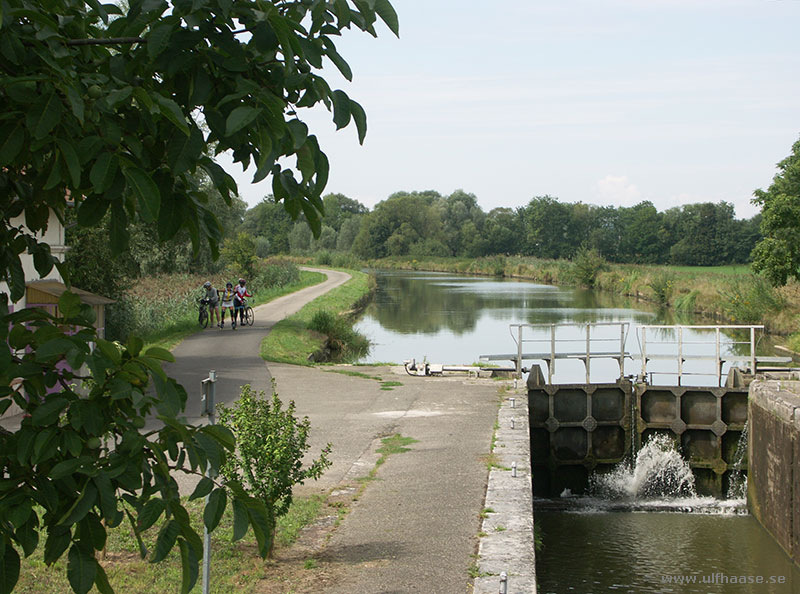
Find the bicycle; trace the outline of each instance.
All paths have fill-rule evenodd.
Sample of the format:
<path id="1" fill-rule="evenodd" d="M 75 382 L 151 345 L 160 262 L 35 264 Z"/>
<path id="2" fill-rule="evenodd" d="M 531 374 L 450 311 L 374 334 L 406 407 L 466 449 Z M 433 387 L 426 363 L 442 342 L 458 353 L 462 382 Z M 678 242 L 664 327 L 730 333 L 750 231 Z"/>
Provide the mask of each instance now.
<path id="1" fill-rule="evenodd" d="M 198 322 L 201 328 L 207 328 L 209 320 L 208 305 L 208 300 L 204 299 L 196 299 L 199 305 Z"/>
<path id="2" fill-rule="evenodd" d="M 254 322 L 254 313 L 252 307 L 249 306 L 246 299 L 242 299 L 242 312 L 244 316 L 244 321 L 242 325 L 246 324 L 249 326 L 253 326 Z"/>

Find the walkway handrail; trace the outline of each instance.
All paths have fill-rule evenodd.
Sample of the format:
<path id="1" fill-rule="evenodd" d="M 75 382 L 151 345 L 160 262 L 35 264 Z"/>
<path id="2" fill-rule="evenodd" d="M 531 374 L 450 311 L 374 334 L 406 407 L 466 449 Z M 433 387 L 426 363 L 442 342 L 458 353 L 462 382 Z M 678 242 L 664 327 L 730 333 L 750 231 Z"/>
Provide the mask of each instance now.
<path id="1" fill-rule="evenodd" d="M 678 384 L 680 386 L 683 375 L 683 364 L 685 360 L 683 349 L 684 345 L 691 344 L 701 344 L 710 345 L 712 341 L 684 341 L 683 336 L 683 330 L 714 330 L 715 359 L 715 367 L 717 384 L 721 385 L 722 368 L 724 361 L 739 360 L 744 360 L 748 362 L 751 373 L 755 373 L 757 366 L 755 331 L 764 329 L 764 325 L 642 325 L 637 328 L 637 333 L 640 333 L 641 358 L 642 364 L 641 378 L 646 378 L 648 374 L 647 363 L 653 356 L 647 357 L 647 334 L 649 330 L 666 330 L 677 331 L 677 341 L 658 341 L 662 344 L 677 344 Z M 744 359 L 730 356 L 722 357 L 721 352 L 721 330 L 749 330 L 749 341 L 731 341 L 726 344 L 749 344 L 750 353 Z M 651 372 L 650 374 L 667 372 Z"/>
<path id="2" fill-rule="evenodd" d="M 524 356 L 522 343 L 549 342 L 550 347 L 548 371 L 548 383 L 551 383 L 552 377 L 555 371 L 555 362 L 559 353 L 557 349 L 557 342 L 577 342 L 578 339 L 571 339 L 557 338 L 556 329 L 570 327 L 585 328 L 585 353 L 575 353 L 570 356 L 577 358 L 584 358 L 586 371 L 586 382 L 590 383 L 590 361 L 592 357 L 611 357 L 618 360 L 622 376 L 624 376 L 624 358 L 629 355 L 625 352 L 625 345 L 630 324 L 629 322 L 591 322 L 593 323 L 545 324 L 509 324 L 509 330 L 517 345 L 517 355 L 515 361 L 517 377 L 521 377 L 523 358 L 532 358 Z M 599 342 L 616 342 L 617 338 L 608 338 L 592 336 L 592 330 L 601 327 L 619 327 L 620 331 L 619 342 L 619 352 L 608 352 L 600 353 L 592 351 L 592 344 Z M 524 331 L 526 329 L 549 329 L 549 339 L 524 338 Z M 513 334 L 516 328 L 516 336 Z"/>
<path id="3" fill-rule="evenodd" d="M 783 364 L 791 361 L 790 357 L 756 356 L 756 330 L 764 330 L 764 325 L 643 325 L 636 328 L 639 341 L 640 353 L 632 353 L 625 350 L 630 322 L 596 322 L 592 323 L 540 324 L 509 324 L 509 331 L 516 344 L 516 353 L 481 355 L 480 360 L 510 360 L 514 362 L 517 378 L 525 371 L 522 365 L 524 360 L 541 360 L 547 363 L 547 383 L 552 384 L 557 359 L 578 359 L 585 363 L 586 383 L 590 383 L 591 359 L 614 359 L 618 361 L 621 377 L 625 377 L 625 358 L 634 359 L 641 356 L 641 370 L 640 381 L 647 382 L 654 375 L 677 375 L 678 385 L 682 385 L 684 377 L 691 375 L 716 376 L 717 386 L 722 386 L 722 370 L 725 363 L 746 363 L 751 373 L 756 373 L 759 363 Z M 660 336 L 657 344 L 678 345 L 668 354 L 648 353 L 648 336 L 653 337 L 653 331 L 674 331 L 678 337 L 674 340 L 665 340 Z M 699 360 L 714 361 L 715 367 L 713 372 L 696 372 L 684 369 L 684 362 Z M 648 369 L 648 362 L 656 359 L 677 361 L 677 371 L 659 371 Z M 728 330 L 744 330 L 749 332 L 749 340 L 744 341 L 730 340 L 729 336 L 722 342 L 722 332 Z M 685 353 L 685 346 L 693 344 L 713 346 L 714 355 Z M 713 330 L 713 338 L 706 340 L 686 340 L 685 331 Z M 586 330 L 583 338 L 557 336 L 557 329 L 582 328 Z M 749 345 L 748 355 L 723 354 L 723 346 Z M 619 327 L 619 337 L 599 336 L 595 333 L 603 327 Z M 617 342 L 619 347 L 600 351 L 592 347 L 603 342 Z M 531 352 L 525 352 L 523 346 L 531 343 L 541 343 L 544 347 Z M 584 346 L 570 350 L 565 348 L 565 343 L 586 342 Z M 526 338 L 525 332 L 538 331 L 539 338 Z"/>

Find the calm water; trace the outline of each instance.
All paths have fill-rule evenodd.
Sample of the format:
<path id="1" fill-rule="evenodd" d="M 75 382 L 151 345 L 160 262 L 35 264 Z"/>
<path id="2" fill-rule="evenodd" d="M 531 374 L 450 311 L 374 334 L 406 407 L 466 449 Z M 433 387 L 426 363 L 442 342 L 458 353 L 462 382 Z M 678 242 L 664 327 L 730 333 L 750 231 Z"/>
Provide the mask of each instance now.
<path id="1" fill-rule="evenodd" d="M 544 550 L 536 555 L 540 592 L 584 594 L 610 592 L 711 593 L 763 592 L 773 594 L 800 594 L 800 575 L 789 559 L 750 516 L 734 515 L 725 505 L 711 506 L 713 514 L 646 512 L 599 512 L 592 507 L 579 512 L 535 512 L 535 521 L 544 538 Z M 478 361 L 480 355 L 516 352 L 516 344 L 509 333 L 508 324 L 528 323 L 533 324 L 603 322 L 628 322 L 632 325 L 625 348 L 634 354 L 640 352 L 635 327 L 646 324 L 682 324 L 705 323 L 688 317 L 677 318 L 625 299 L 584 291 L 517 281 L 421 272 L 377 272 L 378 294 L 356 327 L 374 343 L 365 362 L 398 362 L 413 358 L 447 364 L 468 364 Z M 584 382 L 585 373 L 582 363 L 560 363 L 553 381 L 560 383 Z M 614 381 L 620 373 L 616 362 L 609 361 L 592 367 L 592 381 Z M 737 337 L 726 337 L 723 352 L 743 352 Z M 697 385 L 713 385 L 712 377 L 698 378 Z M 674 377 L 664 374 L 660 383 L 674 383 Z M 709 335 L 689 334 L 683 338 L 690 341 Z M 625 373 L 638 372 L 633 361 Z M 659 349 L 648 341 L 648 354 Z M 758 352 L 770 352 L 766 342 Z M 708 349 L 708 345 L 693 346 L 688 349 Z M 576 346 L 583 335 L 576 329 Z"/>
<path id="2" fill-rule="evenodd" d="M 516 344 L 509 331 L 509 324 L 535 324 L 609 322 L 629 322 L 630 326 L 625 347 L 633 355 L 641 352 L 640 338 L 635 329 L 642 325 L 705 323 L 690 316 L 675 317 L 672 312 L 659 311 L 628 299 L 584 290 L 557 287 L 530 282 L 425 272 L 379 271 L 377 275 L 378 293 L 355 328 L 372 341 L 371 351 L 361 362 L 401 362 L 406 359 L 456 365 L 476 363 L 481 355 L 516 353 Z M 559 361 L 553 381 L 559 383 L 583 382 L 585 371 L 581 361 Z M 713 353 L 714 333 L 686 332 L 684 353 Z M 657 371 L 653 384 L 676 384 L 677 361 L 652 361 L 647 372 Z M 612 360 L 599 360 L 592 364 L 592 382 L 615 381 L 619 376 L 619 366 Z M 573 343 L 562 343 L 565 349 L 579 351 L 585 348 L 583 329 L 571 328 L 558 336 L 575 339 Z M 549 351 L 549 332 L 543 329 L 537 333 L 526 330 L 526 336 L 541 341 L 525 346 L 525 350 Z M 675 344 L 658 344 L 651 333 L 647 341 L 647 355 L 674 352 Z M 723 336 L 723 352 L 745 353 L 750 346 L 735 343 L 743 338 Z M 713 362 L 697 361 L 685 364 L 684 372 L 713 373 Z M 601 348 L 610 350 L 619 349 L 619 328 L 608 328 L 609 342 Z M 697 385 L 716 385 L 716 377 L 698 375 L 693 382 Z M 638 372 L 640 363 L 629 359 L 626 363 L 626 375 Z M 675 342 L 676 336 L 663 332 L 659 339 Z"/>
<path id="3" fill-rule="evenodd" d="M 682 594 L 743 593 L 800 594 L 800 572 L 752 517 L 669 513 L 537 513 L 534 522 L 543 535 L 545 546 L 537 555 L 537 577 L 540 594 L 602 594 L 608 592 Z"/>

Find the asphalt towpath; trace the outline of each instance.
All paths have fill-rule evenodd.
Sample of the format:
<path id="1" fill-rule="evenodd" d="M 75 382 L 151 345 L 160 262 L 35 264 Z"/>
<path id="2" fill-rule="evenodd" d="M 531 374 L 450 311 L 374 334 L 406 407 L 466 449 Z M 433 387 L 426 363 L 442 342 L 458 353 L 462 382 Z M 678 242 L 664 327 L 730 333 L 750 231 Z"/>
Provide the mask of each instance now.
<path id="1" fill-rule="evenodd" d="M 324 269 L 328 281 L 255 308 L 255 325 L 235 330 L 210 328 L 187 339 L 173 351 L 176 361 L 167 371 L 188 389 L 187 419 L 200 423 L 200 383 L 211 368 L 217 370 L 217 403 L 236 400 L 241 385 L 247 383 L 270 394 L 272 378 L 283 402 L 295 401 L 297 415 L 309 417 L 311 424 L 311 456 L 316 456 L 327 443 L 332 444 L 331 466 L 320 479 L 295 488 L 296 497 L 319 493 L 346 500 L 350 511 L 313 556 L 326 579 L 292 587 L 291 592 L 346 594 L 434 593 L 459 594 L 471 591 L 470 566 L 474 563 L 488 471 L 485 456 L 490 452 L 492 433 L 497 414 L 499 384 L 491 380 L 460 377 L 411 377 L 400 367 L 326 366 L 306 367 L 264 362 L 259 355 L 260 342 L 274 324 L 310 301 L 350 278 L 344 273 Z M 360 480 L 372 471 L 381 455 L 382 439 L 398 434 L 414 440 L 405 452 L 390 455 L 366 484 Z M 187 491 L 194 487 L 189 482 L 181 487 Z"/>

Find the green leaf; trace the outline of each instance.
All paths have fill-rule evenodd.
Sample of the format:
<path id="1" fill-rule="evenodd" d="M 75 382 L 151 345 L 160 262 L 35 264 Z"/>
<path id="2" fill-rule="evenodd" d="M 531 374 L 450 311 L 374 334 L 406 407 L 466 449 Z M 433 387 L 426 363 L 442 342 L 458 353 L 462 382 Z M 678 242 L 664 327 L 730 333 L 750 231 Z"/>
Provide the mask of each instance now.
<path id="1" fill-rule="evenodd" d="M 65 93 L 73 114 L 78 120 L 80 124 L 84 124 L 85 108 L 85 104 L 82 97 L 75 88 L 71 86 L 67 86 L 65 89 Z"/>
<path id="2" fill-rule="evenodd" d="M 348 64 L 335 48 L 330 39 L 326 45 L 326 54 L 345 78 L 349 81 L 352 81 L 352 72 Z"/>
<path id="3" fill-rule="evenodd" d="M 286 123 L 289 132 L 293 142 L 293 149 L 296 150 L 303 146 L 308 136 L 308 126 L 298 119 L 292 119 Z"/>
<path id="4" fill-rule="evenodd" d="M 10 594 L 14 589 L 18 581 L 20 569 L 20 559 L 19 555 L 12 544 L 7 539 L 3 544 L 2 558 L 0 561 L 0 594 Z"/>
<path id="5" fill-rule="evenodd" d="M 97 567 L 97 563 L 93 555 L 77 545 L 73 545 L 70 549 L 68 555 L 68 559 L 67 574 L 69 582 L 74 592 L 78 594 L 86 594 L 91 588 L 95 580 Z"/>
<path id="6" fill-rule="evenodd" d="M 237 194 L 238 189 L 234 179 L 219 165 L 208 157 L 205 157 L 200 160 L 200 165 L 208 174 L 217 189 L 228 202 L 230 201 L 230 193 Z"/>
<path id="7" fill-rule="evenodd" d="M 97 573 L 95 579 L 95 585 L 97 589 L 100 594 L 114 594 L 114 591 L 109 582 L 107 575 L 102 567 L 98 562 L 97 567 Z"/>
<path id="8" fill-rule="evenodd" d="M 60 296 L 58 302 L 58 308 L 61 315 L 67 318 L 71 318 L 76 316 L 80 313 L 81 307 L 81 301 L 79 296 L 69 291 L 64 291 Z"/>
<path id="9" fill-rule="evenodd" d="M 148 56 L 152 61 L 165 50 L 169 42 L 169 39 L 173 29 L 172 23 L 166 22 L 156 22 L 150 29 L 147 39 L 147 50 Z"/>
<path id="10" fill-rule="evenodd" d="M 255 120 L 261 113 L 263 109 L 247 106 L 239 106 L 232 111 L 226 120 L 226 129 L 225 136 L 229 137 L 237 133 Z"/>
<path id="11" fill-rule="evenodd" d="M 98 339 L 96 342 L 96 346 L 105 357 L 111 360 L 114 364 L 118 365 L 121 363 L 122 357 L 118 347 L 112 342 L 102 339 Z"/>
<path id="12" fill-rule="evenodd" d="M 49 472 L 49 477 L 54 480 L 57 480 L 72 474 L 83 464 L 83 460 L 72 458 L 74 459 L 65 460 L 55 465 Z M 41 406 L 34 414 L 40 410 Z"/>
<path id="13" fill-rule="evenodd" d="M 129 242 L 128 222 L 124 207 L 121 200 L 115 200 L 111 206 L 111 216 L 110 221 L 109 234 L 111 241 L 111 248 L 114 253 L 120 253 L 127 249 Z"/>
<path id="14" fill-rule="evenodd" d="M 168 520 L 161 528 L 157 538 L 154 553 L 149 563 L 158 563 L 164 559 L 174 546 L 179 532 L 179 524 L 174 520 Z"/>
<path id="15" fill-rule="evenodd" d="M 147 555 L 147 549 L 144 543 L 142 538 L 141 533 L 136 525 L 136 522 L 133 516 L 129 510 L 125 510 L 125 514 L 127 515 L 138 544 L 140 556 L 144 559 Z"/>
<path id="16" fill-rule="evenodd" d="M 105 152 L 100 154 L 92 167 L 90 171 L 89 178 L 93 186 L 93 189 L 96 194 L 101 194 L 111 187 L 118 168 L 118 160 L 116 155 L 111 152 Z"/>
<path id="17" fill-rule="evenodd" d="M 56 454 L 54 447 L 54 442 L 56 437 L 54 429 L 49 428 L 38 433 L 34 441 L 33 450 L 33 454 L 31 461 L 35 464 L 51 458 Z"/>
<path id="18" fill-rule="evenodd" d="M 85 485 L 79 496 L 68 510 L 59 521 L 58 524 L 68 526 L 76 523 L 83 519 L 97 501 L 97 489 L 93 482 L 89 481 Z"/>
<path id="19" fill-rule="evenodd" d="M 60 415 L 69 403 L 69 400 L 63 396 L 51 395 L 46 398 L 45 402 L 37 407 L 34 411 L 31 419 L 34 426 L 44 426 L 49 425 L 57 421 Z M 58 466 L 58 464 L 51 473 L 51 477 Z M 49 342 L 55 342 L 60 339 L 57 339 Z M 75 462 L 73 459 L 68 462 Z"/>
<path id="20" fill-rule="evenodd" d="M 74 146 L 67 140 L 63 138 L 59 138 L 57 142 L 68 169 L 73 186 L 80 187 L 81 170 L 79 158 Z"/>
<path id="21" fill-rule="evenodd" d="M 180 539 L 179 544 L 181 557 L 182 571 L 181 594 L 188 594 L 195 584 L 199 574 L 199 568 L 198 557 L 192 546 L 186 540 Z"/>
<path id="22" fill-rule="evenodd" d="M 399 37 L 399 21 L 398 16 L 395 10 L 388 0 L 375 0 L 375 11 L 395 35 L 395 36 Z"/>
<path id="23" fill-rule="evenodd" d="M 214 483 L 211 479 L 207 477 L 203 477 L 198 483 L 191 495 L 190 494 L 189 501 L 193 500 L 198 499 L 207 495 L 212 491 L 214 487 Z"/>
<path id="24" fill-rule="evenodd" d="M 67 338 L 56 338 L 41 345 L 36 351 L 36 360 L 42 362 L 52 362 L 59 359 L 70 349 L 74 348 L 75 345 Z"/>
<path id="25" fill-rule="evenodd" d="M 10 164 L 20 151 L 24 143 L 25 136 L 23 126 L 18 123 L 15 125 L 9 124 L 0 128 L 0 166 L 6 165 Z"/>
<path id="26" fill-rule="evenodd" d="M 209 496 L 203 513 L 204 524 L 207 530 L 211 532 L 216 528 L 223 515 L 227 502 L 227 496 L 224 488 L 217 488 L 212 491 Z"/>
<path id="27" fill-rule="evenodd" d="M 233 535 L 232 539 L 234 543 L 245 536 L 248 530 L 249 524 L 249 517 L 246 505 L 237 498 L 234 498 L 232 502 L 233 512 Z"/>
<path id="28" fill-rule="evenodd" d="M 159 519 L 165 508 L 164 501 L 159 498 L 155 498 L 148 501 L 143 507 L 138 516 L 138 521 L 139 529 L 143 531 L 149 529 Z"/>
<path id="29" fill-rule="evenodd" d="M 181 411 L 181 402 L 180 397 L 173 383 L 165 378 L 153 373 L 152 377 L 159 398 L 155 404 L 156 408 L 160 414 L 169 417 L 174 417 Z"/>
<path id="30" fill-rule="evenodd" d="M 117 518 L 118 514 L 116 493 L 113 485 L 110 479 L 103 473 L 102 473 L 92 479 L 98 491 L 99 506 L 107 525 L 112 526 L 113 520 Z"/>
<path id="31" fill-rule="evenodd" d="M 155 221 L 158 217 L 160 205 L 160 193 L 157 186 L 150 176 L 143 170 L 137 167 L 132 166 L 125 167 L 123 171 L 129 187 L 133 189 L 134 194 L 139 198 L 139 203 L 142 209 L 143 219 L 147 222 Z"/>
<path id="32" fill-rule="evenodd" d="M 44 555 L 43 559 L 46 565 L 50 566 L 58 560 L 68 548 L 71 542 L 71 534 L 69 530 L 65 528 L 55 527 L 48 527 L 48 536 L 45 542 Z"/>
<path id="33" fill-rule="evenodd" d="M 25 558 L 29 556 L 36 550 L 39 542 L 38 523 L 36 516 L 32 516 L 27 522 L 14 531 L 15 540 L 22 546 Z"/>
<path id="34" fill-rule="evenodd" d="M 221 425 L 205 425 L 201 427 L 200 431 L 212 437 L 224 447 L 232 452 L 235 448 L 236 443 L 234 434 L 226 426 L 219 424 Z"/>
<path id="35" fill-rule="evenodd" d="M 173 134 L 167 145 L 167 159 L 174 176 L 188 170 L 194 165 L 206 146 L 203 134 L 197 126 L 192 126 L 190 136 L 179 133 Z"/>
<path id="36" fill-rule="evenodd" d="M 352 117 L 356 125 L 360 145 L 363 144 L 367 130 L 367 121 L 366 114 L 362 106 L 358 103 L 350 99 L 350 109 Z"/>
<path id="37" fill-rule="evenodd" d="M 179 105 L 174 101 L 156 93 L 153 96 L 155 102 L 158 106 L 160 113 L 166 117 L 170 121 L 182 132 L 188 136 L 191 133 L 185 117 Z"/>
<path id="38" fill-rule="evenodd" d="M 163 348 L 153 346 L 155 347 L 150 347 L 146 350 L 145 354 L 150 357 L 169 362 L 174 362 L 175 359 L 171 352 Z"/>
<path id="39" fill-rule="evenodd" d="M 332 92 L 333 110 L 333 119 L 337 130 L 347 126 L 351 118 L 351 110 L 349 98 L 345 92 L 341 90 L 336 90 Z"/>
<path id="40" fill-rule="evenodd" d="M 79 524 L 79 533 L 81 541 L 89 544 L 95 550 L 102 550 L 105 546 L 107 538 L 107 533 L 99 517 L 94 513 L 89 513 Z"/>
<path id="41" fill-rule="evenodd" d="M 33 106 L 28 118 L 28 126 L 31 131 L 34 139 L 44 139 L 60 121 L 62 112 L 62 107 L 60 99 L 56 93 L 51 93 L 41 102 Z"/>

